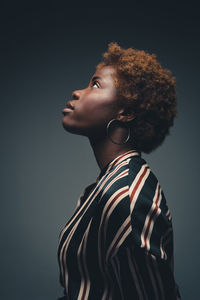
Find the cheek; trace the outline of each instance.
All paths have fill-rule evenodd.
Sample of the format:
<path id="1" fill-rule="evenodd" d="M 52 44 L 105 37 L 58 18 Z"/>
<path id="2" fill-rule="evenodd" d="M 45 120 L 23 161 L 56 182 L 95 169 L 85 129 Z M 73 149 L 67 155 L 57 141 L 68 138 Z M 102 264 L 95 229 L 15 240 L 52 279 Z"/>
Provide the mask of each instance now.
<path id="1" fill-rule="evenodd" d="M 93 105 L 95 106 L 91 106 L 89 111 L 85 114 L 86 122 L 92 127 L 105 127 L 109 121 L 113 118 L 114 112 L 113 108 L 112 108 L 108 105 L 101 105 L 97 106 Z"/>
<path id="2" fill-rule="evenodd" d="M 87 118 L 88 118 L 94 121 L 94 123 L 99 122 L 109 122 L 112 118 L 116 117 L 116 110 L 117 112 L 116 102 L 112 100 L 109 99 L 109 100 L 104 97 L 105 98 L 99 99 L 96 101 L 91 102 L 87 109 L 87 114 L 86 112 Z"/>
<path id="3" fill-rule="evenodd" d="M 62 122 L 65 129 L 70 132 L 84 135 L 88 135 L 92 133 L 103 133 L 106 129 L 107 124 L 111 119 L 116 118 L 116 103 L 114 102 L 108 101 L 104 99 L 96 99 L 98 100 L 92 99 L 87 99 L 88 101 L 77 102 L 75 106 L 75 110 L 71 112 L 64 116 Z"/>

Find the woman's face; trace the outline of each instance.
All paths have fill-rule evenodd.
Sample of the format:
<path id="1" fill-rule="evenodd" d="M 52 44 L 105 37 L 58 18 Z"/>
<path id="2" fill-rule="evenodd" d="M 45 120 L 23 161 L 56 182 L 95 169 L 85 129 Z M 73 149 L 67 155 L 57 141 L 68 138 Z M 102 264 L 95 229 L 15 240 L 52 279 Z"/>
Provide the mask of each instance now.
<path id="1" fill-rule="evenodd" d="M 90 137 L 100 137 L 105 136 L 107 123 L 112 119 L 117 117 L 118 112 L 120 108 L 119 108 L 117 96 L 117 92 L 113 77 L 115 73 L 115 69 L 111 66 L 107 66 L 100 69 L 95 73 L 91 79 L 87 88 L 81 90 L 77 90 L 72 93 L 73 100 L 67 103 L 67 107 L 62 110 L 64 116 L 62 120 L 63 127 L 68 131 L 77 134 L 84 135 Z"/>

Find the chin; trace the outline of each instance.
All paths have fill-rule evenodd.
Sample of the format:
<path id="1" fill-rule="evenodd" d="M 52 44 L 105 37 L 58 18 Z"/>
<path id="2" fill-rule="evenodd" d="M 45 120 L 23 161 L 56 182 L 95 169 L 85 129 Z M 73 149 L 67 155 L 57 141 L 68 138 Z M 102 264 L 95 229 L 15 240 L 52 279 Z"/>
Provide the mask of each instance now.
<path id="1" fill-rule="evenodd" d="M 66 124 L 66 123 L 63 119 L 62 121 L 62 125 L 63 127 L 67 132 L 74 133 L 74 129 L 73 126 L 68 125 L 70 124 Z"/>
<path id="2" fill-rule="evenodd" d="M 63 117 L 62 122 L 63 127 L 67 132 L 78 135 L 87 136 L 87 135 L 84 130 L 82 130 L 79 128 L 71 125 L 64 120 L 64 119 Z"/>

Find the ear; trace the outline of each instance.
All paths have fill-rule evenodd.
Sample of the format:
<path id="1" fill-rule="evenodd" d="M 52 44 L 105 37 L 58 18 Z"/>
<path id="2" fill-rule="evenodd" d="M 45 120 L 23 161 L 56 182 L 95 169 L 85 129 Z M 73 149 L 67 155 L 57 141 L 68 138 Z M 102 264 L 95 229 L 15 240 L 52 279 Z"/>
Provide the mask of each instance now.
<path id="1" fill-rule="evenodd" d="M 118 113 L 118 117 L 117 119 L 124 122 L 129 122 L 135 119 L 135 114 L 131 111 L 124 108 L 122 108 Z"/>

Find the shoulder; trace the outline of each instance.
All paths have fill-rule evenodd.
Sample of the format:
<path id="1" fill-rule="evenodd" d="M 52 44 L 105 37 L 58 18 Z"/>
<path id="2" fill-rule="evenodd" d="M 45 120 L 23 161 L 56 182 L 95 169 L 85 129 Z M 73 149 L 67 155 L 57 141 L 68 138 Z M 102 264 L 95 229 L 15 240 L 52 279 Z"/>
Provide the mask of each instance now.
<path id="1" fill-rule="evenodd" d="M 121 247 L 126 246 L 130 244 L 134 244 L 160 258 L 166 258 L 167 256 L 166 252 L 162 246 L 166 239 L 172 239 L 172 228 L 169 211 L 167 206 L 165 197 L 158 180 L 144 159 L 139 156 L 135 156 L 123 164 L 118 166 L 111 172 L 106 184 L 105 184 L 101 199 L 101 205 L 103 214 L 107 216 L 107 224 L 106 231 L 108 231 L 108 236 L 113 239 L 119 238 L 116 250 Z"/>
<path id="2" fill-rule="evenodd" d="M 102 194 L 108 197 L 116 192 L 118 193 L 122 190 L 129 190 L 128 195 L 132 198 L 137 195 L 138 192 L 143 188 L 148 189 L 152 187 L 154 189 L 157 183 L 157 179 L 150 169 L 146 161 L 139 156 L 135 156 L 123 161 L 119 164 L 109 171 L 103 179 L 102 183 Z"/>
<path id="3" fill-rule="evenodd" d="M 161 188 L 157 178 L 151 170 L 149 166 L 145 160 L 143 158 L 139 157 L 135 157 L 130 160 L 129 165 L 129 173 L 127 178 L 129 189 L 129 193 L 131 208 L 131 213 L 133 210 L 135 205 L 137 201 L 152 203 L 153 200 L 155 195 L 156 190 L 160 189 L 160 193 L 161 192 Z"/>
<path id="4" fill-rule="evenodd" d="M 131 160 L 129 166 L 129 172 L 128 181 L 129 189 L 130 211 L 132 227 L 132 236 L 135 244 L 159 258 L 166 259 L 167 255 L 164 245 L 166 241 L 172 243 L 173 239 L 171 217 L 164 193 L 157 178 L 144 159 L 138 157 Z"/>
<path id="5" fill-rule="evenodd" d="M 164 193 L 158 179 L 144 159 L 138 157 L 132 159 L 129 163 L 129 173 L 127 178 L 128 182 L 129 189 L 130 211 L 131 215 L 135 216 L 134 215 L 140 212 L 140 214 L 145 216 L 149 213 L 153 213 L 154 212 L 153 216 L 155 220 L 154 214 L 158 215 L 162 214 L 166 215 L 166 219 L 169 220 L 171 219 L 168 208 Z"/>

